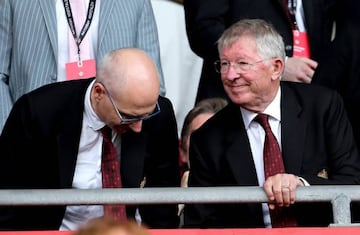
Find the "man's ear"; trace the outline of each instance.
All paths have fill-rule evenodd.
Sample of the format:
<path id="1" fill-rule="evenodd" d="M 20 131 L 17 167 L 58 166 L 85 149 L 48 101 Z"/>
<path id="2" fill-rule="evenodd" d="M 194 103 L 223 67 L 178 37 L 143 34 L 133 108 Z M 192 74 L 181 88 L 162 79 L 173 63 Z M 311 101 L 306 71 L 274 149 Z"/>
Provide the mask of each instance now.
<path id="1" fill-rule="evenodd" d="M 273 60 L 272 67 L 272 73 L 273 71 L 272 79 L 275 80 L 279 79 L 283 72 L 285 64 L 284 61 L 278 58 L 274 58 Z"/>
<path id="2" fill-rule="evenodd" d="M 93 87 L 92 90 L 93 95 L 94 99 L 98 101 L 103 98 L 106 94 L 105 93 L 105 89 L 100 83 L 96 82 Z"/>

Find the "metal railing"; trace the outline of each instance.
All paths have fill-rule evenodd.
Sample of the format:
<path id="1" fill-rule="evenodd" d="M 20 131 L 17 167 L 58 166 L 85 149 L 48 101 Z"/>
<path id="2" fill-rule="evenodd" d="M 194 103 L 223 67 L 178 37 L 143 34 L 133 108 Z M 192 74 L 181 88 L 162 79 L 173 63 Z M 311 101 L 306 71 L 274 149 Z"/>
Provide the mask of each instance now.
<path id="1" fill-rule="evenodd" d="M 48 205 L 90 205 L 113 204 L 163 204 L 186 203 L 257 203 L 268 202 L 266 195 L 261 187 L 250 187 L 238 186 L 236 187 L 209 187 L 173 188 L 133 188 L 111 189 L 62 189 L 52 190 L 48 189 L 8 190 L 0 190 L 0 205 L 9 206 L 22 206 L 37 205 L 41 206 Z M 359 224 L 351 223 L 351 217 L 350 204 L 354 201 L 360 201 L 360 186 L 352 186 L 343 185 L 339 186 L 320 186 L 298 187 L 296 194 L 296 202 L 331 202 L 332 206 L 334 223 L 329 226 L 359 226 Z"/>

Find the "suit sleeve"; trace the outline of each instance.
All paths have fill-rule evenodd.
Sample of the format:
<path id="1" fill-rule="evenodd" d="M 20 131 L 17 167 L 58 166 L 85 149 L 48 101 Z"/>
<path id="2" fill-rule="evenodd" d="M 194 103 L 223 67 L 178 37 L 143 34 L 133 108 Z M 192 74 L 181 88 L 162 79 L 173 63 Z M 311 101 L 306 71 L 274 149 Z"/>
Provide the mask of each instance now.
<path id="1" fill-rule="evenodd" d="M 31 115 L 30 106 L 26 95 L 24 95 L 15 103 L 10 113 L 0 137 L 1 160 L 0 169 L 0 188 L 16 188 L 24 188 L 28 187 L 27 182 L 35 182 L 36 176 L 40 175 L 38 174 L 36 167 L 35 159 L 28 157 L 34 154 L 33 150 L 37 147 L 36 143 L 35 136 L 38 135 L 37 130 L 33 121 L 33 116 Z M 24 178 L 28 179 L 25 181 Z"/>
<path id="2" fill-rule="evenodd" d="M 189 176 L 188 187 L 203 187 L 212 186 L 216 185 L 215 172 L 211 170 L 210 161 L 206 159 L 204 159 L 200 146 L 204 146 L 202 141 L 200 138 L 196 138 L 192 136 L 191 138 L 190 153 L 189 153 L 191 165 L 191 169 Z M 218 226 L 217 216 L 217 206 L 214 204 L 186 204 L 184 210 L 184 228 L 194 228 L 198 227 L 203 228 Z"/>
<path id="3" fill-rule="evenodd" d="M 192 50 L 199 56 L 203 58 L 213 58 L 214 60 L 218 57 L 217 46 L 216 42 L 222 34 L 228 24 L 226 16 L 229 10 L 229 0 L 185 0 L 184 3 L 185 16 L 187 36 Z"/>
<path id="4" fill-rule="evenodd" d="M 344 107 L 343 101 L 337 92 L 331 92 L 331 98 L 325 113 L 323 114 L 324 118 L 323 122 L 325 147 L 324 151 L 326 151 L 325 156 L 327 164 L 327 177 L 309 174 L 302 176 L 312 185 L 317 185 L 321 184 L 328 185 L 343 185 L 360 184 L 360 159 L 358 150 L 355 141 L 351 125 L 347 117 L 346 111 Z M 317 160 L 314 158 L 314 165 Z M 320 160 L 322 158 L 318 156 Z M 325 103 L 321 105 L 326 105 Z"/>
<path id="5" fill-rule="evenodd" d="M 145 187 L 180 187 L 180 178 L 178 160 L 179 153 L 178 150 L 178 141 L 176 120 L 173 108 L 171 103 L 167 98 L 159 97 L 159 103 L 161 111 L 160 114 L 144 122 L 143 129 L 147 132 L 148 144 L 147 148 L 148 156 L 145 163 L 145 172 L 146 182 Z M 143 222 L 151 228 L 177 228 L 179 224 L 179 219 L 177 215 L 177 204 L 172 205 L 149 205 L 140 207 L 140 212 Z"/>
<path id="6" fill-rule="evenodd" d="M 166 92 L 165 85 L 160 58 L 160 49 L 158 35 L 156 22 L 155 18 L 151 4 L 151 1 L 144 1 L 144 5 L 139 19 L 137 31 L 137 47 L 142 49 L 148 53 L 152 58 L 155 63 L 157 68 L 160 81 L 160 94 L 164 96 Z"/>
<path id="7" fill-rule="evenodd" d="M 11 30 L 12 26 L 10 3 L 11 2 L 7 0 L 3 0 L 5 1 L 0 1 L 0 58 L 0 117 L 0 133 L 11 109 L 12 103 L 9 88 L 9 72 L 11 66 L 10 64 L 12 47 L 12 43 L 13 39 Z"/>

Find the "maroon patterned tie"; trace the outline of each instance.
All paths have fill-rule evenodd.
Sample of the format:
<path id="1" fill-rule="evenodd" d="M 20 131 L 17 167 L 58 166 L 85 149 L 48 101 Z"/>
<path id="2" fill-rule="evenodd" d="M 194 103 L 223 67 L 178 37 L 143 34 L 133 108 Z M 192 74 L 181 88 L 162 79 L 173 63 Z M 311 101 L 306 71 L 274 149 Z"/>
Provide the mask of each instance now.
<path id="1" fill-rule="evenodd" d="M 122 186 L 121 178 L 120 173 L 120 167 L 119 160 L 117 156 L 117 152 L 115 147 L 111 140 L 111 129 L 105 125 L 101 130 L 103 137 L 103 148 L 101 165 L 102 175 L 102 180 L 103 188 L 121 188 Z M 109 217 L 120 220 L 126 220 L 126 214 L 125 205 L 104 205 L 104 216 Z"/>
<path id="2" fill-rule="evenodd" d="M 268 120 L 268 115 L 260 113 L 256 116 L 254 120 L 260 124 L 263 128 L 265 132 L 265 138 L 263 154 L 264 162 L 265 179 L 276 174 L 281 173 L 285 173 L 285 170 L 281 153 L 280 147 L 278 143 L 276 138 L 271 130 Z M 272 227 L 296 227 L 297 223 L 295 218 L 287 207 L 277 207 L 273 210 L 270 210 L 270 215 L 272 223 Z"/>

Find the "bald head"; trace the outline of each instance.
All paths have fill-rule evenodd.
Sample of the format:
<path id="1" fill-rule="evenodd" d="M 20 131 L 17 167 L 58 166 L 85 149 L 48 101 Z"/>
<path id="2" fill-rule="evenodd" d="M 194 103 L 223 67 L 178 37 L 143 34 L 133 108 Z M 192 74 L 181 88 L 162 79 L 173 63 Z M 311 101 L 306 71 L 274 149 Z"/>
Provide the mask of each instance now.
<path id="1" fill-rule="evenodd" d="M 117 100 L 121 100 L 122 104 L 124 102 L 140 107 L 150 105 L 151 103 L 155 104 L 158 98 L 160 90 L 160 84 L 156 67 L 152 59 L 142 50 L 134 48 L 123 48 L 111 52 L 104 57 L 98 69 L 97 80 L 102 82 L 108 89 L 112 95 Z"/>
<path id="2" fill-rule="evenodd" d="M 158 100 L 160 89 L 160 84 L 156 67 L 151 58 L 143 51 L 139 49 L 127 48 L 113 51 L 106 55 L 99 66 L 97 72 L 97 80 L 92 87 L 90 96 L 92 108 L 101 120 L 110 127 L 119 132 L 123 132 L 131 129 L 136 132 L 141 132 L 142 119 L 154 112 Z M 138 119 L 139 120 L 126 123 L 125 119 Z"/>

